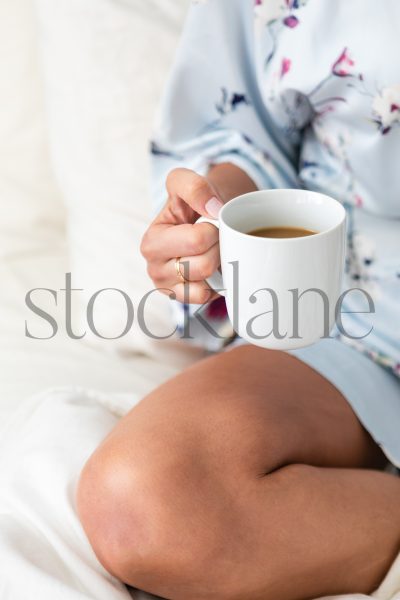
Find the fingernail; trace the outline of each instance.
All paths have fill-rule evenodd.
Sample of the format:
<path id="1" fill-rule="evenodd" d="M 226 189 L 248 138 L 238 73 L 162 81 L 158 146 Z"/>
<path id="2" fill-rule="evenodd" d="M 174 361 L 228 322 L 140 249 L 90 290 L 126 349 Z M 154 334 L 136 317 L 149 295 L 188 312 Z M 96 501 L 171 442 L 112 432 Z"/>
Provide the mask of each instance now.
<path id="1" fill-rule="evenodd" d="M 223 203 L 215 197 L 210 198 L 205 205 L 207 212 L 211 217 L 216 218 L 218 217 L 219 212 L 223 205 Z"/>

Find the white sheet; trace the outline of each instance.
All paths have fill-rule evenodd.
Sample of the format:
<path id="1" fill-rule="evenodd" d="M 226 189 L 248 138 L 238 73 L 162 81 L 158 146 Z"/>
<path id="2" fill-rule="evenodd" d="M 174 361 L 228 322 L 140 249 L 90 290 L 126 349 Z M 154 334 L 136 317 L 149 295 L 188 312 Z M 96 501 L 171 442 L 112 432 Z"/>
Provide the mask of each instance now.
<path id="1" fill-rule="evenodd" d="M 0 580 L 0 596 L 2 600 L 55 600 L 121 600 L 129 598 L 126 588 L 104 571 L 96 559 L 82 531 L 74 509 L 74 489 L 79 471 L 84 460 L 116 421 L 116 417 L 100 404 L 101 397 L 75 390 L 47 392 L 35 397 L 14 415 L 0 439 L 0 468 L 2 484 L 0 494 L 0 562 L 2 566 Z"/>
<path id="2" fill-rule="evenodd" d="M 77 385 L 101 389 L 105 391 L 124 392 L 134 391 L 141 396 L 191 362 L 200 354 L 190 349 L 179 348 L 176 343 L 169 342 L 149 345 L 147 355 L 131 354 L 124 357 L 107 351 L 107 345 L 94 348 L 81 341 L 68 339 L 63 325 L 65 306 L 63 293 L 59 291 L 64 285 L 64 276 L 67 266 L 63 241 L 36 247 L 32 251 L 15 254 L 0 262 L 0 279 L 1 283 L 0 306 L 0 425 L 11 412 L 33 394 L 49 387 L 64 385 Z M 40 340 L 30 339 L 25 336 L 25 320 L 33 335 L 44 336 L 49 334 L 49 325 L 29 311 L 25 303 L 25 296 L 28 290 L 41 286 L 58 290 L 58 306 L 48 292 L 42 292 L 34 296 L 43 308 L 56 318 L 60 328 L 56 336 L 50 340 Z"/>
<path id="3" fill-rule="evenodd" d="M 107 394 L 75 388 L 54 389 L 37 395 L 16 412 L 0 433 L 0 473 L 2 485 L 0 489 L 0 596 L 1 600 L 112 600 L 124 600 L 130 597 L 126 588 L 103 569 L 96 559 L 86 539 L 75 512 L 74 497 L 78 475 L 85 460 L 117 421 L 117 415 L 122 415 L 140 399 L 137 394 Z M 400 600 L 400 559 L 393 566 L 385 581 L 373 598 L 381 600 Z M 360 600 L 368 596 L 348 595 L 340 597 L 346 600 Z M 134 598 L 143 600 L 149 596 L 135 593 Z"/>

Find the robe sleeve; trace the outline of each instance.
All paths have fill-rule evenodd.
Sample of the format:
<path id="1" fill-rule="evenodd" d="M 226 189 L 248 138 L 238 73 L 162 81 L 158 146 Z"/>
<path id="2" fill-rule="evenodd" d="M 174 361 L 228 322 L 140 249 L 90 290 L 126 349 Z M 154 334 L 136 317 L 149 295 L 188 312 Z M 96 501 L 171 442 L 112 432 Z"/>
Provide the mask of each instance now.
<path id="1" fill-rule="evenodd" d="M 255 50 L 252 2 L 240 0 L 198 0 L 191 4 L 172 70 L 158 112 L 151 144 L 151 189 L 157 212 L 166 201 L 165 182 L 168 172 L 175 167 L 187 167 L 205 176 L 211 164 L 230 162 L 244 170 L 252 179 L 259 189 L 291 187 L 298 187 L 297 160 L 298 148 L 285 137 L 272 120 L 263 101 L 263 94 L 268 93 L 268 79 L 257 64 Z"/>

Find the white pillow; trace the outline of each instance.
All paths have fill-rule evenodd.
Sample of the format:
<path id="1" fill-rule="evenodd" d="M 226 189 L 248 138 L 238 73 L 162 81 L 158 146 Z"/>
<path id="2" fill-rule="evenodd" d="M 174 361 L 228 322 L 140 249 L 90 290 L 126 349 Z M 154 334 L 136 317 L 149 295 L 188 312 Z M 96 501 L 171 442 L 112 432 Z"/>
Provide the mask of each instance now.
<path id="1" fill-rule="evenodd" d="M 60 231 L 63 226 L 64 210 L 51 170 L 47 149 L 42 89 L 39 66 L 34 7 L 31 0 L 14 0 L 0 3 L 0 96 L 1 100 L 0 125 L 0 258 L 8 257 L 45 246 L 56 237 L 60 237 Z"/>
<path id="2" fill-rule="evenodd" d="M 145 271 L 145 265 L 139 251 L 140 240 L 150 217 L 150 202 L 148 188 L 148 147 L 153 117 L 178 38 L 187 4 L 187 0 L 68 0 L 36 0 L 38 12 L 51 150 L 55 171 L 66 200 L 73 286 L 84 289 L 78 317 L 82 331 L 86 321 L 85 309 L 94 291 L 109 287 L 122 289 L 130 296 L 136 310 L 141 296 L 153 287 Z M 124 298 L 117 292 L 103 292 L 96 302 L 95 325 L 101 335 L 110 337 L 122 333 L 126 322 L 126 307 Z M 172 322 L 169 316 L 169 300 L 153 293 L 147 324 L 156 335 L 166 335 L 172 331 Z M 135 315 L 134 326 L 129 334 L 113 343 L 91 336 L 106 348 L 147 350 L 148 338 L 139 331 Z"/>

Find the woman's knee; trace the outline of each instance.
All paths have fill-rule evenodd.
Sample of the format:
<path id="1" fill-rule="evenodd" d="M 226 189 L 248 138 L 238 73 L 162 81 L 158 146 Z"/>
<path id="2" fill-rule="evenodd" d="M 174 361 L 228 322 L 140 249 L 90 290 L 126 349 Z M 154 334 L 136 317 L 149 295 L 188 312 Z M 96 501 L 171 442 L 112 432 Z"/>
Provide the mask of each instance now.
<path id="1" fill-rule="evenodd" d="M 264 571 L 256 585 L 267 589 L 274 586 L 287 567 L 286 561 L 287 549 L 281 547 L 282 529 L 287 518 L 288 502 L 298 505 L 305 501 L 304 483 L 310 475 L 308 467 L 292 465 L 261 479 L 243 479 L 233 486 L 233 481 L 191 456 L 185 456 L 184 448 L 179 450 L 182 455 L 179 460 L 177 449 L 164 449 L 171 454 L 168 468 L 161 467 L 156 456 L 146 451 L 146 468 L 130 456 L 122 455 L 112 443 L 106 444 L 94 453 L 84 468 L 78 485 L 77 500 L 80 519 L 95 553 L 105 568 L 124 582 L 162 596 L 178 598 L 205 598 L 237 600 L 246 597 L 246 591 L 258 578 L 253 568 L 261 558 L 253 541 L 262 512 L 270 543 L 264 547 L 262 561 L 267 565 L 269 560 L 273 568 Z M 270 490 L 259 507 L 254 502 L 253 491 L 258 486 Z M 281 508 L 275 509 L 279 498 L 282 502 Z M 240 572 L 235 569 L 235 564 L 242 566 Z M 184 597 L 179 593 L 182 588 L 186 590 Z M 268 547 L 273 551 L 268 559 Z M 265 506 L 270 501 L 271 511 Z M 248 496 L 248 502 L 242 502 Z"/>
<path id="2" fill-rule="evenodd" d="M 129 557 L 129 569 L 134 568 L 136 564 L 135 555 L 139 556 L 144 551 L 143 542 L 146 538 L 145 529 L 146 523 L 140 510 L 141 494 L 140 484 L 135 488 L 133 482 L 138 475 L 134 469 L 134 465 L 130 462 L 128 467 L 124 458 L 101 447 L 91 457 L 86 464 L 79 479 L 77 491 L 77 509 L 83 527 L 91 545 L 98 559 L 107 570 L 120 579 L 124 579 L 125 562 Z"/>
<path id="3" fill-rule="evenodd" d="M 180 458 L 174 448 L 165 448 L 165 453 L 170 455 L 167 465 L 149 450 L 144 450 L 146 461 L 137 461 L 131 456 L 122 455 L 118 448 L 106 443 L 93 454 L 82 471 L 77 490 L 77 505 L 79 517 L 97 558 L 109 572 L 126 583 L 152 592 L 166 595 L 170 588 L 175 592 L 176 586 L 196 584 L 201 585 L 201 577 L 197 570 L 197 565 L 204 564 L 218 539 L 215 528 L 202 527 L 211 519 L 211 492 L 204 481 L 205 473 L 193 457 L 185 456 L 184 449 Z"/>

